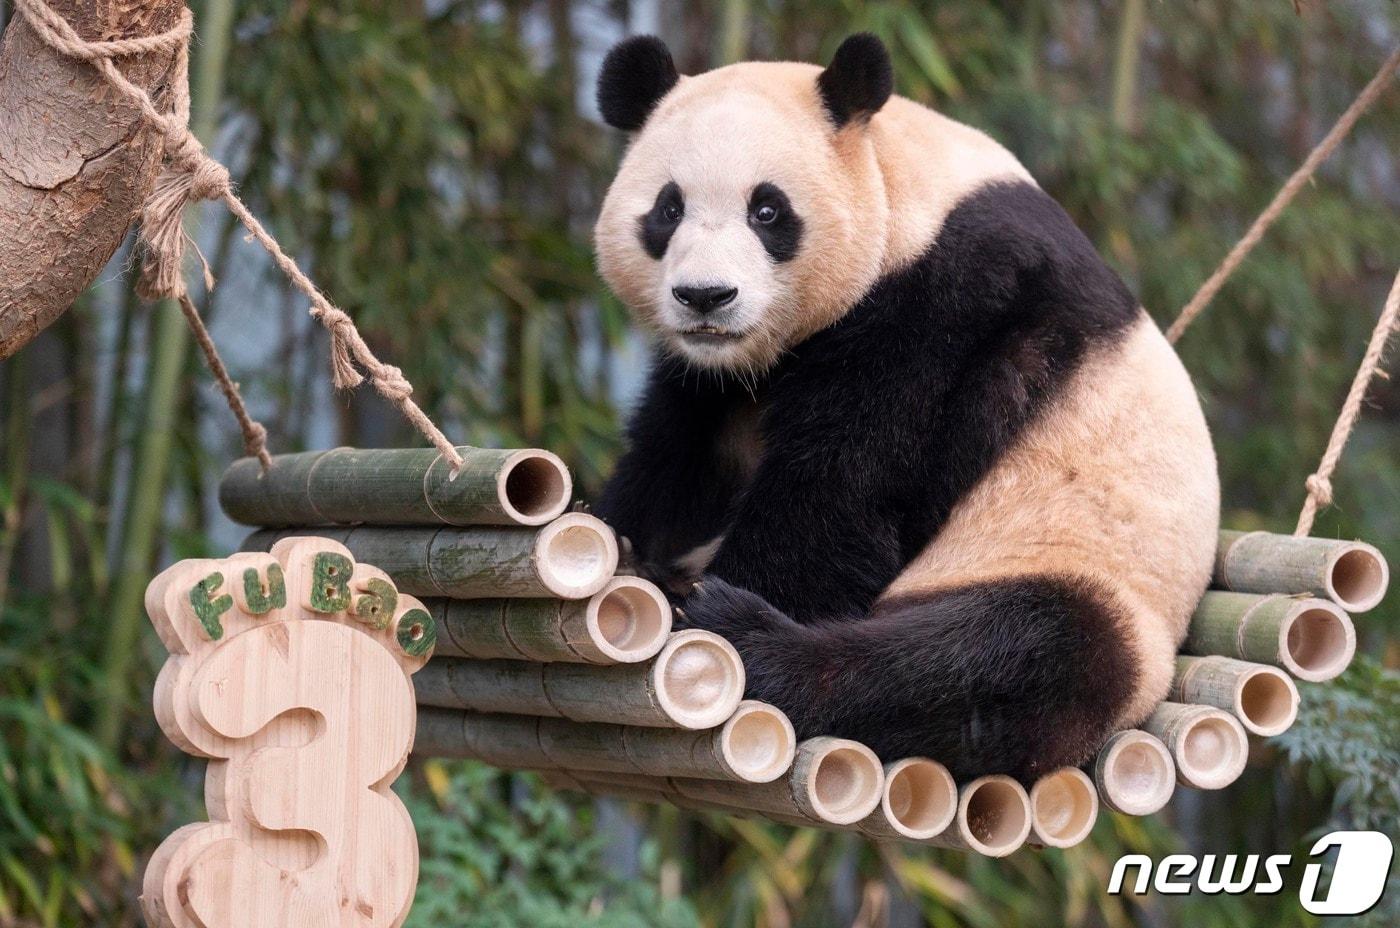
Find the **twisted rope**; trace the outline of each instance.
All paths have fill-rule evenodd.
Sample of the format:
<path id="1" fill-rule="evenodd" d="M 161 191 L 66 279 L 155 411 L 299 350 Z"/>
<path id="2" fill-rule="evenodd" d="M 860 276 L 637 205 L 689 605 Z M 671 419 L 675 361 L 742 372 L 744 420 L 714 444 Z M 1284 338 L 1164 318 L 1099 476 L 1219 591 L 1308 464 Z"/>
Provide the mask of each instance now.
<path id="1" fill-rule="evenodd" d="M 1316 171 L 1348 134 L 1358 120 L 1376 101 L 1400 66 L 1400 46 L 1383 63 L 1377 73 L 1284 185 L 1239 241 L 1186 305 L 1165 333 L 1168 341 L 1174 344 L 1210 302 Z"/>
<path id="2" fill-rule="evenodd" d="M 1397 274 L 1344 403 L 1316 472 L 1309 476 L 1305 483 L 1308 492 L 1294 534 L 1300 536 L 1306 535 L 1311 531 L 1317 510 L 1331 504 L 1333 497 L 1331 479 L 1360 413 L 1362 403 L 1372 378 L 1380 373 L 1384 376 L 1381 366 L 1382 356 L 1388 339 L 1400 326 L 1400 274 Z"/>
<path id="3" fill-rule="evenodd" d="M 298 290 L 310 300 L 310 312 L 330 333 L 333 380 L 337 388 L 351 388 L 368 379 L 456 469 L 463 461 L 451 442 L 412 399 L 412 386 L 399 368 L 380 361 L 365 342 L 348 314 L 331 303 L 233 192 L 228 170 L 212 158 L 189 130 L 188 47 L 193 18 L 186 8 L 171 31 L 151 36 L 88 43 L 43 0 L 16 0 L 16 7 L 45 44 L 61 54 L 90 63 L 113 88 L 138 107 L 143 119 L 163 135 L 165 164 L 143 209 L 141 235 L 145 251 L 139 290 L 147 297 L 171 297 L 179 302 L 219 386 L 239 422 L 248 451 L 269 467 L 264 428 L 251 419 L 187 292 L 182 269 L 186 238 L 181 221 L 184 209 L 194 200 L 222 200 Z M 112 62 L 114 58 L 154 52 L 174 53 L 175 61 L 171 112 L 161 112 L 146 91 L 129 81 Z M 214 284 L 206 261 L 199 255 L 207 287 Z"/>

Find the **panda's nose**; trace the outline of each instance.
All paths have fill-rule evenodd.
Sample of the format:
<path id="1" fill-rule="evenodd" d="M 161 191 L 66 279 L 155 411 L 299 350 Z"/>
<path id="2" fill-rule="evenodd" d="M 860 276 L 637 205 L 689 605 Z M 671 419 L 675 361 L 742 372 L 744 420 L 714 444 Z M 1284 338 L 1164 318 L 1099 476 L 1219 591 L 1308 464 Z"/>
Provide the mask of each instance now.
<path id="1" fill-rule="evenodd" d="M 672 289 L 672 293 L 677 302 L 694 310 L 703 315 L 732 302 L 737 297 L 737 288 L 720 286 L 697 287 L 677 286 Z"/>

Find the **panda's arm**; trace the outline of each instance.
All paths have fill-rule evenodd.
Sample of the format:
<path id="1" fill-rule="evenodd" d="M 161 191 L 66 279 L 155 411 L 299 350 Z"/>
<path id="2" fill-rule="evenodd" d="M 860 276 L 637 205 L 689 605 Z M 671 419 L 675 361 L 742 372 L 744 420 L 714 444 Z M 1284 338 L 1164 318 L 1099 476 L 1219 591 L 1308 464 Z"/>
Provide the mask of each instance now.
<path id="1" fill-rule="evenodd" d="M 628 448 L 605 487 L 594 511 L 630 542 L 641 572 L 662 584 L 681 580 L 674 561 L 693 550 L 712 541 L 721 533 L 739 487 L 739 475 L 724 457 L 719 438 L 735 399 L 734 390 L 687 369 L 680 363 L 663 356 L 656 361 L 641 400 L 627 427 Z"/>

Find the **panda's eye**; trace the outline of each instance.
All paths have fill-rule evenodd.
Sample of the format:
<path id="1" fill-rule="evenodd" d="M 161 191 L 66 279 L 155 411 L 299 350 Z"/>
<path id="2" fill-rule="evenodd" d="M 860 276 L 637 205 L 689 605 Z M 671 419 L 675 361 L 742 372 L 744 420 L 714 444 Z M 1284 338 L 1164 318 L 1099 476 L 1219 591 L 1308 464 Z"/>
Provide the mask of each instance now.
<path id="1" fill-rule="evenodd" d="M 671 202 L 664 205 L 662 209 L 662 215 L 665 220 L 669 222 L 677 222 L 681 218 L 682 212 L 681 208 L 678 204 Z"/>
<path id="2" fill-rule="evenodd" d="M 778 218 L 779 212 L 778 208 L 771 204 L 763 204 L 754 211 L 753 217 L 756 222 L 766 225 L 773 223 Z"/>

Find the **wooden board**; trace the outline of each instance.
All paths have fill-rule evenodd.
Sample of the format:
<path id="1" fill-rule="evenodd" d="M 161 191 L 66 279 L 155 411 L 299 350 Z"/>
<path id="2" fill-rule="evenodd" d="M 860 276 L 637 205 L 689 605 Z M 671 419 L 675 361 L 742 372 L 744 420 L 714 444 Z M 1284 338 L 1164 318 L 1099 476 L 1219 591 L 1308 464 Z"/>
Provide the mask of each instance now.
<path id="1" fill-rule="evenodd" d="M 204 789 L 209 821 L 186 825 L 165 839 L 143 874 L 142 908 L 152 928 L 390 928 L 403 924 L 416 887 L 418 861 L 416 836 L 406 810 L 390 789 L 411 749 L 417 714 L 410 676 L 429 658 L 435 637 L 432 619 L 415 598 L 398 594 L 382 570 L 354 562 L 344 545 L 321 538 L 288 538 L 266 553 L 245 553 L 221 560 L 190 560 L 169 567 L 148 586 L 145 605 L 170 655 L 157 681 L 154 698 L 156 715 L 165 734 L 185 752 L 210 759 Z"/>

